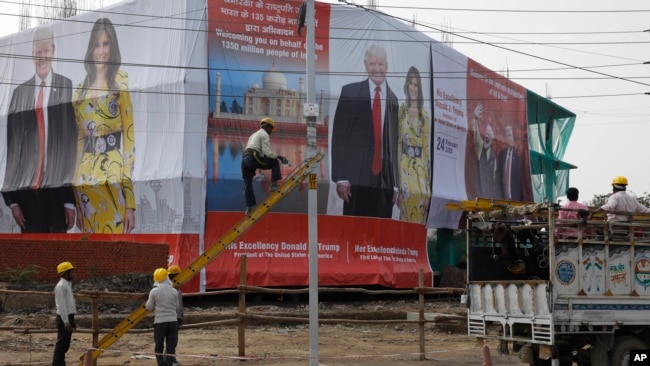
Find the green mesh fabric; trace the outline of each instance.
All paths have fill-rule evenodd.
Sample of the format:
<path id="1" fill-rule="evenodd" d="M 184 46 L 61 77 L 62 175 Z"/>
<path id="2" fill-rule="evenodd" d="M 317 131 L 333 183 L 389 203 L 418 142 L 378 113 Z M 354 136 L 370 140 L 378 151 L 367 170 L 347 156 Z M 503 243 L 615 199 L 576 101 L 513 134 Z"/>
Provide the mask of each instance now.
<path id="1" fill-rule="evenodd" d="M 528 89 L 527 94 L 528 133 L 533 192 L 535 202 L 542 202 L 546 199 L 553 202 L 559 196 L 563 196 L 569 184 L 569 171 L 577 167 L 562 161 L 575 123 L 576 115 L 547 99 L 538 95 Z"/>

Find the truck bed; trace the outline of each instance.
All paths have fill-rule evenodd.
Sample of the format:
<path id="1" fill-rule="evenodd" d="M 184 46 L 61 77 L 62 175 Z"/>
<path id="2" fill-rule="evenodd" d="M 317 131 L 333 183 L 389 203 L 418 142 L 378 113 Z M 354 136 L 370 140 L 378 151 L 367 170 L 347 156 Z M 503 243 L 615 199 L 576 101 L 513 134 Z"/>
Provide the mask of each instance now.
<path id="1" fill-rule="evenodd" d="M 485 215 L 469 215 L 468 228 L 468 334 L 472 336 L 496 338 L 507 341 L 554 345 L 556 337 L 582 333 L 609 332 L 626 325 L 650 325 L 650 222 L 647 217 L 634 217 L 634 221 L 623 223 L 608 223 L 603 220 L 557 220 L 557 208 L 551 205 L 526 216 L 510 216 L 487 220 Z M 508 267 L 518 260 L 525 264 L 525 271 L 514 274 Z M 504 237 L 495 233 L 495 228 L 505 222 L 510 232 Z M 504 250 L 504 246 L 511 246 L 514 240 L 515 252 Z"/>

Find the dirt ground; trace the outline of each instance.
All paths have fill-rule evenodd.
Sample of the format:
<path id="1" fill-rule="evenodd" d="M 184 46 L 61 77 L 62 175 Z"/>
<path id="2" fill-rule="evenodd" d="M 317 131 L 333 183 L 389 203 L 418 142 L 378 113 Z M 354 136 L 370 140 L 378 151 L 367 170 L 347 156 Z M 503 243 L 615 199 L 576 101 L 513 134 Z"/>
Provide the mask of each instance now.
<path id="1" fill-rule="evenodd" d="M 482 350 L 473 338 L 466 336 L 463 324 L 434 325 L 428 324 L 425 328 L 425 360 L 420 362 L 418 328 L 416 324 L 391 323 L 387 324 L 360 324 L 356 323 L 324 324 L 320 326 L 318 333 L 319 344 L 318 359 L 320 365 L 445 365 L 483 365 Z M 232 318 L 237 308 L 223 308 L 215 309 L 186 309 L 186 328 L 181 328 L 177 350 L 180 365 L 242 365 L 242 360 L 251 365 L 309 365 L 309 328 L 307 324 L 274 324 L 248 325 L 245 329 L 245 357 L 238 357 L 238 325 L 207 325 L 196 328 L 191 324 L 210 322 L 218 313 Z M 39 330 L 52 329 L 54 323 L 52 314 L 13 315 L 4 313 L 0 318 L 0 325 L 4 330 L 0 331 L 0 365 L 45 365 L 51 362 L 56 333 L 25 333 L 18 330 L 5 330 L 13 326 L 17 328 L 32 326 Z M 153 334 L 143 328 L 141 333 L 128 333 L 117 341 L 98 358 L 98 365 L 155 365 L 153 358 Z M 73 342 L 67 358 L 68 365 L 75 364 L 91 345 L 91 334 L 78 332 L 73 335 Z M 515 355 L 497 355 L 496 344 L 488 343 L 494 365 L 519 365 L 519 358 Z M 438 303 L 436 307 L 428 307 L 427 311 L 443 312 L 448 304 Z M 355 311 L 372 311 L 372 307 L 385 306 L 370 303 Z"/>
<path id="2" fill-rule="evenodd" d="M 309 313 L 308 305 L 297 301 L 248 301 L 246 308 L 247 320 L 242 338 L 244 355 L 240 356 L 236 301 L 223 301 L 213 298 L 199 300 L 186 294 L 184 324 L 180 331 L 176 357 L 181 365 L 221 365 L 310 366 L 317 361 L 319 365 L 399 366 L 408 365 L 483 365 L 482 347 L 475 339 L 466 335 L 466 308 L 460 304 L 458 297 L 425 299 L 425 313 L 429 316 L 437 316 L 437 323 L 426 323 L 424 333 L 424 361 L 420 360 L 418 324 L 402 322 L 410 316 L 417 320 L 417 299 L 394 299 L 371 301 L 330 301 L 326 298 L 320 298 L 317 360 L 310 360 L 310 331 L 307 321 Z M 56 337 L 53 296 L 44 291 L 40 296 L 0 293 L 0 365 L 50 365 Z M 97 365 L 155 365 L 152 326 L 153 316 L 149 315 L 129 332 L 115 341 L 97 360 Z M 67 365 L 81 364 L 80 359 L 92 345 L 92 313 L 89 299 L 81 295 L 84 290 L 101 288 L 112 293 L 112 287 L 126 288 L 124 281 L 114 279 L 102 284 L 75 285 L 78 311 L 77 318 L 78 331 L 74 333 L 71 348 L 67 355 Z M 110 330 L 143 303 L 147 292 L 139 285 L 126 289 L 133 294 L 131 299 L 102 301 L 99 305 L 99 323 L 102 330 Z M 496 342 L 488 342 L 493 365 L 521 365 L 518 355 L 498 355 Z M 51 291 L 53 285 L 44 287 L 28 290 Z M 129 278 L 127 283 L 144 283 L 148 287 L 148 281 L 135 281 Z M 288 318 L 303 318 L 303 322 L 285 320 Z M 381 323 L 367 324 L 366 320 L 385 321 Z"/>

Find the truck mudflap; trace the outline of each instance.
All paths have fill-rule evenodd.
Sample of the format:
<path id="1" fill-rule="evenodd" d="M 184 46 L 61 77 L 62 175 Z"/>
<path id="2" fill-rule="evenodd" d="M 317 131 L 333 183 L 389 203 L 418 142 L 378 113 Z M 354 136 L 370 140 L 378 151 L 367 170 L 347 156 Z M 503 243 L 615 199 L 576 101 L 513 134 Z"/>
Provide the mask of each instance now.
<path id="1" fill-rule="evenodd" d="M 474 282 L 469 284 L 468 335 L 482 338 L 487 337 L 508 341 L 527 342 L 550 345 L 554 344 L 553 333 L 554 324 L 552 314 L 550 310 L 549 285 L 548 281 L 523 281 L 519 282 Z"/>

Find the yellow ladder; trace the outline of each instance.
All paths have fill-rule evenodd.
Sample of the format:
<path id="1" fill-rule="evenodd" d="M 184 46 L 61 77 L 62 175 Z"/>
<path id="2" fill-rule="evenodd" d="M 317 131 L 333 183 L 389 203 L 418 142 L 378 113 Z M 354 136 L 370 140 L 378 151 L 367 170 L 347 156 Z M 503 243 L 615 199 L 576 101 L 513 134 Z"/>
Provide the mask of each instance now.
<path id="1" fill-rule="evenodd" d="M 285 179 L 284 183 L 263 202 L 254 209 L 227 232 L 214 244 L 172 279 L 175 287 L 177 288 L 188 281 L 234 241 L 249 229 L 276 204 L 280 201 L 292 190 L 296 187 L 309 175 L 311 168 L 321 161 L 325 154 L 321 152 L 299 165 L 294 173 Z M 131 329 L 149 313 L 145 306 L 146 302 L 137 309 L 108 333 L 96 344 L 91 353 L 93 360 L 97 359 L 101 353 L 114 343 Z M 83 366 L 86 353 L 80 357 L 79 366 Z"/>
<path id="2" fill-rule="evenodd" d="M 493 199 L 481 198 L 477 198 L 474 200 L 463 200 L 458 203 L 449 203 L 445 204 L 445 207 L 450 210 L 460 210 L 472 212 L 477 211 L 488 211 L 508 207 L 517 206 L 521 206 L 533 204 L 529 202 L 515 201 Z"/>

